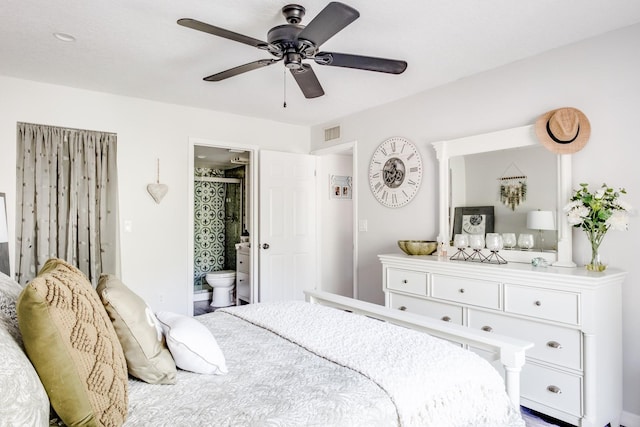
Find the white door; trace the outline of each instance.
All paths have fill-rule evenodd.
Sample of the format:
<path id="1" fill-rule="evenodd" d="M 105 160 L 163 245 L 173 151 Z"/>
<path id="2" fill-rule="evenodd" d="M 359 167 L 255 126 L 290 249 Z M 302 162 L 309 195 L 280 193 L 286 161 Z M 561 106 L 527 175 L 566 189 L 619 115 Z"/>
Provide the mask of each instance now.
<path id="1" fill-rule="evenodd" d="M 304 300 L 303 290 L 316 288 L 316 215 L 315 156 L 260 150 L 259 184 L 259 278 L 259 301 Z"/>

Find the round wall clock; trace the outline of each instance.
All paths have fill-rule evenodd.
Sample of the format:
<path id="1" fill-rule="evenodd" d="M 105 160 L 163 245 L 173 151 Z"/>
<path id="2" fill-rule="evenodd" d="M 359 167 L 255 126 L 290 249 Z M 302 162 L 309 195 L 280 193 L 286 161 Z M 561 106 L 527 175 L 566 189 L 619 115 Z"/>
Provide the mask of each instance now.
<path id="1" fill-rule="evenodd" d="M 379 145 L 372 156 L 369 169 L 369 178 L 371 190 L 376 199 L 382 204 L 388 207 L 395 208 L 403 206 L 410 202 L 417 193 L 422 177 L 422 164 L 419 152 L 415 145 L 407 139 L 399 137 L 394 137 L 386 140 Z"/>

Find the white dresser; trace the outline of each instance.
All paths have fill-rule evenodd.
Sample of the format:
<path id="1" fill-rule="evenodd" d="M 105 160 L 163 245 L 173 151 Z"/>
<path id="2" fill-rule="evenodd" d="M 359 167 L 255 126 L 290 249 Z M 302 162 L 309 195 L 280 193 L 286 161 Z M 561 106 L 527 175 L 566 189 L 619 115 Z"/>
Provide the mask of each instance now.
<path id="1" fill-rule="evenodd" d="M 535 267 L 521 263 L 499 265 L 441 259 L 435 256 L 410 256 L 402 254 L 378 255 L 383 267 L 383 285 L 386 306 L 448 321 L 466 326 L 535 342 L 535 347 L 528 351 L 521 378 L 521 405 L 578 426 L 618 426 L 622 408 L 621 286 L 625 276 L 623 271 L 610 268 L 604 273 L 587 272 L 584 268 Z M 485 358 L 493 357 L 478 350 Z"/>
<path id="2" fill-rule="evenodd" d="M 236 305 L 240 305 L 243 303 L 251 303 L 250 274 L 250 247 L 248 243 L 242 243 L 237 245 L 236 246 Z"/>

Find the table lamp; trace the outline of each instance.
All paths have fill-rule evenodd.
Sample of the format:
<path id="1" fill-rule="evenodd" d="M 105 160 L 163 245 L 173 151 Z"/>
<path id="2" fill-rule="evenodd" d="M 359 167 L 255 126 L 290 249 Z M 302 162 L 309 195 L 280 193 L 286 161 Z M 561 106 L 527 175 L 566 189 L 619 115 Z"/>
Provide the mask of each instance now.
<path id="1" fill-rule="evenodd" d="M 538 236 L 540 243 L 540 252 L 544 251 L 544 243 L 543 230 L 556 230 L 555 224 L 554 215 L 552 211 L 535 210 L 528 212 L 527 217 L 527 229 L 538 230 Z"/>

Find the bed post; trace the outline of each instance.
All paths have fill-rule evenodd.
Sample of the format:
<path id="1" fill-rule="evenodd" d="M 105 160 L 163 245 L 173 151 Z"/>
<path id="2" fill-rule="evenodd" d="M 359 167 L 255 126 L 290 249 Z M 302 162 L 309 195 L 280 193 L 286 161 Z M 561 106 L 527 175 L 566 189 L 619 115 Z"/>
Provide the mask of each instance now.
<path id="1" fill-rule="evenodd" d="M 515 407 L 519 407 L 520 403 L 520 374 L 522 367 L 525 363 L 525 350 L 523 349 L 512 348 L 508 349 L 502 348 L 500 352 L 500 360 L 504 367 L 505 371 L 505 383 L 507 394 Z"/>

